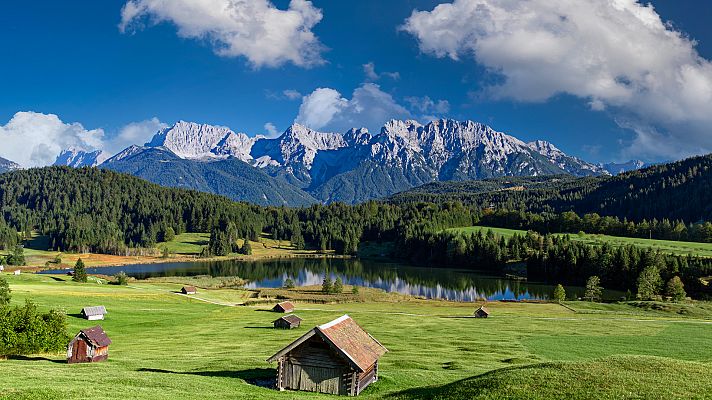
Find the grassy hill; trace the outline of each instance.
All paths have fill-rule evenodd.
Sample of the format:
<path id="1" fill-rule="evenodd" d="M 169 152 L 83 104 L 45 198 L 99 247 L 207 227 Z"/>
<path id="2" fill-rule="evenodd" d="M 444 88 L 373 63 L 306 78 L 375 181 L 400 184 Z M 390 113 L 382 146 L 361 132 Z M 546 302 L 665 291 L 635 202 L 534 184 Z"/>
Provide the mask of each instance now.
<path id="1" fill-rule="evenodd" d="M 622 246 L 631 245 L 643 248 L 651 248 L 665 253 L 681 255 L 695 255 L 705 257 L 712 257 L 712 243 L 686 242 L 636 238 L 621 237 L 597 234 L 570 234 L 570 239 L 594 245 L 602 245 L 606 243 L 616 246 Z M 516 234 L 524 235 L 527 231 L 502 228 L 475 226 L 471 227 L 455 228 L 448 229 L 447 231 L 467 233 L 474 233 L 481 230 L 484 234 L 487 230 L 491 230 L 497 235 L 506 237 L 510 237 Z"/>
<path id="2" fill-rule="evenodd" d="M 569 308 L 554 304 L 490 303 L 490 319 L 462 318 L 473 314 L 474 304 L 421 300 L 395 295 L 373 297 L 377 300 L 342 304 L 309 304 L 297 302 L 297 314 L 304 319 L 301 329 L 279 332 L 270 328 L 276 314 L 263 311 L 271 305 L 228 307 L 249 298 L 249 292 L 237 289 L 201 290 L 194 298 L 175 294 L 182 282 L 134 282 L 125 287 L 94 283 L 76 284 L 65 277 L 27 274 L 16 276 L 5 274 L 13 291 L 13 304 L 21 304 L 30 297 L 44 310 L 55 306 L 67 312 L 71 332 L 94 325 L 75 316 L 83 306 L 105 304 L 110 314 L 101 323 L 113 341 L 108 362 L 89 365 L 66 365 L 62 353 L 0 360 L 0 399 L 159 399 L 192 398 L 231 399 L 295 399 L 334 398 L 306 393 L 275 391 L 267 386 L 276 369 L 264 360 L 312 327 L 347 313 L 390 350 L 382 359 L 379 368 L 381 379 L 359 396 L 364 399 L 465 398 L 640 398 L 644 399 L 701 398 L 711 392 L 708 376 L 712 362 L 712 333 L 709 313 L 694 318 L 621 304 L 604 310 L 586 310 L 588 303 L 566 303 Z"/>

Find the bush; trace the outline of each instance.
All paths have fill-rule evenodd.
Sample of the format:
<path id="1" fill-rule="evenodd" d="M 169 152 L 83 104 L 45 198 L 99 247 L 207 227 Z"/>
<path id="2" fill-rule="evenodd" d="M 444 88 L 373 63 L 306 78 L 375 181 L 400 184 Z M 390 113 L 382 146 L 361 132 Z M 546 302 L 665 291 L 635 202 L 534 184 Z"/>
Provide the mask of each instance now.
<path id="1" fill-rule="evenodd" d="M 0 308 L 0 355 L 6 356 L 11 355 L 26 355 L 60 351 L 65 350 L 68 340 L 66 316 L 58 311 L 52 310 L 44 314 L 39 313 L 36 306 L 28 300 L 23 307 L 8 307 Z"/>
<path id="2" fill-rule="evenodd" d="M 241 254 L 246 255 L 252 255 L 252 248 L 250 243 L 249 240 L 245 239 L 243 245 L 241 249 Z"/>
<path id="3" fill-rule="evenodd" d="M 323 280 L 322 287 L 322 292 L 328 294 L 332 292 L 333 288 L 333 284 L 331 279 L 328 273 L 327 272 Z"/>
<path id="4" fill-rule="evenodd" d="M 652 265 L 644 268 L 638 277 L 637 286 L 637 298 L 643 300 L 654 300 L 659 293 L 660 288 L 662 281 L 658 268 Z"/>
<path id="5" fill-rule="evenodd" d="M 558 284 L 555 288 L 553 292 L 553 299 L 558 302 L 560 303 L 566 300 L 566 293 L 564 287 L 560 284 Z"/>
<path id="6" fill-rule="evenodd" d="M 82 283 L 86 283 L 87 281 L 87 274 L 85 268 L 85 266 L 81 258 L 79 258 L 76 263 L 74 269 L 73 281 Z"/>
<path id="7" fill-rule="evenodd" d="M 294 282 L 291 278 L 287 278 L 284 282 L 283 287 L 287 289 L 291 289 L 295 287 L 295 283 Z"/>
<path id="8" fill-rule="evenodd" d="M 118 285 L 126 286 L 128 283 L 129 278 L 127 274 L 122 271 L 115 275 L 116 283 Z"/>
<path id="9" fill-rule="evenodd" d="M 164 231 L 163 236 L 163 241 L 165 242 L 169 242 L 174 240 L 176 235 L 175 230 L 171 227 L 169 227 Z"/>
<path id="10" fill-rule="evenodd" d="M 12 253 L 8 256 L 5 261 L 8 265 L 17 266 L 21 266 L 26 265 L 26 262 L 24 254 L 24 248 L 20 245 L 16 245 Z"/>
<path id="11" fill-rule="evenodd" d="M 352 294 L 357 295 L 359 294 L 359 287 L 355 285 L 353 285 L 352 288 Z"/>

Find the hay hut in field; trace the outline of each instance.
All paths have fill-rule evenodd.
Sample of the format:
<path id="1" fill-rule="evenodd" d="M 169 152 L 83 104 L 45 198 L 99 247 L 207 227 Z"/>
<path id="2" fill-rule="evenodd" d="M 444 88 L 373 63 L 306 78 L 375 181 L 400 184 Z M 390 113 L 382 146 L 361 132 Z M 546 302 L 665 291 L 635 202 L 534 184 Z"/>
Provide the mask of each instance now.
<path id="1" fill-rule="evenodd" d="M 83 363 L 104 361 L 108 358 L 109 346 L 112 342 L 108 337 L 101 326 L 96 326 L 91 328 L 82 330 L 76 335 L 68 345 L 67 350 L 67 363 Z"/>
<path id="2" fill-rule="evenodd" d="M 285 389 L 343 395 L 356 396 L 369 385 L 378 380 L 378 361 L 388 350 L 347 315 L 325 324 L 316 327 L 269 358 L 268 362 L 277 362 L 277 387 L 280 391 Z"/>
<path id="3" fill-rule="evenodd" d="M 273 322 L 274 328 L 279 329 L 292 329 L 297 328 L 300 326 L 302 319 L 296 315 L 292 314 L 281 317 Z"/>
<path id="4" fill-rule="evenodd" d="M 196 287 L 192 286 L 185 286 L 181 288 L 181 293 L 185 295 L 190 295 L 198 293 Z"/>
<path id="5" fill-rule="evenodd" d="M 16 276 L 21 274 L 21 270 L 18 269 L 18 270 L 13 271 L 13 274 L 16 275 Z"/>
<path id="6" fill-rule="evenodd" d="M 81 310 L 82 317 L 88 320 L 103 320 L 108 312 L 106 310 L 104 306 L 92 306 L 90 307 L 86 307 Z"/>
<path id="7" fill-rule="evenodd" d="M 0 272 L 4 271 L 5 267 L 2 265 L 0 265 Z"/>
<path id="8" fill-rule="evenodd" d="M 486 318 L 489 316 L 489 312 L 488 309 L 483 306 L 482 306 L 478 308 L 474 313 L 475 318 Z"/>
<path id="9" fill-rule="evenodd" d="M 272 308 L 272 311 L 282 313 L 289 313 L 294 312 L 295 308 L 294 304 L 288 301 L 284 301 L 279 303 Z"/>

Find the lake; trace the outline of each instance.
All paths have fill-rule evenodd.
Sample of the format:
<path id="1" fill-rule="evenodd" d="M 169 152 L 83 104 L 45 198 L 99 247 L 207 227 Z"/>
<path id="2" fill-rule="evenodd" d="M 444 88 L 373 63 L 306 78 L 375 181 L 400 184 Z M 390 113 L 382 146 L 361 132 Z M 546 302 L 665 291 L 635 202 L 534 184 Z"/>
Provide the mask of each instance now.
<path id="1" fill-rule="evenodd" d="M 138 264 L 115 267 L 87 268 L 87 273 L 94 274 L 114 275 L 122 271 L 133 277 L 140 279 L 152 277 L 209 275 L 214 277 L 235 276 L 249 281 L 245 288 L 275 288 L 282 287 L 286 279 L 291 278 L 297 286 L 321 285 L 327 270 L 333 280 L 340 276 L 344 284 L 382 289 L 386 291 L 434 299 L 442 299 L 473 302 L 484 299 L 491 300 L 542 300 L 550 298 L 554 286 L 489 276 L 478 272 L 444 268 L 422 268 L 396 263 L 373 260 L 329 258 L 288 259 L 253 261 L 181 262 L 153 264 Z M 582 289 L 566 287 L 568 295 L 582 295 Z M 67 270 L 48 270 L 41 273 L 63 274 Z"/>

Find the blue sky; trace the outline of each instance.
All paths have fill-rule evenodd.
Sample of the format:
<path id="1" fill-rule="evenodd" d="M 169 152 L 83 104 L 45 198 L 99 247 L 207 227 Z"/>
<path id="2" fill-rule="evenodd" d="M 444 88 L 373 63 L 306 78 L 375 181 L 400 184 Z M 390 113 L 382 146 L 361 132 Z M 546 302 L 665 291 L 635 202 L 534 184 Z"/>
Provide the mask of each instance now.
<path id="1" fill-rule="evenodd" d="M 300 115 L 300 106 L 317 88 L 330 89 L 331 100 L 354 111 L 324 120 L 318 110 L 300 120 L 319 121 L 316 128 L 339 129 L 351 123 L 377 128 L 380 111 L 425 120 L 430 116 L 477 120 L 526 141 L 545 138 L 569 153 L 594 162 L 637 158 L 660 160 L 709 151 L 712 145 L 699 125 L 706 123 L 704 115 L 687 118 L 669 111 L 675 125 L 663 121 L 655 98 L 643 109 L 649 87 L 645 87 L 633 98 L 620 99 L 616 93 L 603 93 L 579 83 L 547 82 L 551 79 L 565 81 L 573 70 L 564 68 L 560 77 L 542 72 L 526 77 L 542 65 L 520 63 L 526 53 L 476 49 L 464 42 L 453 47 L 441 37 L 432 37 L 427 28 L 402 28 L 415 9 L 423 11 L 422 26 L 434 23 L 432 11 L 441 1 L 419 0 L 362 0 L 357 2 L 317 0 L 303 7 L 320 12 L 321 18 L 306 30 L 315 37 L 302 53 L 312 57 L 264 62 L 253 48 L 247 56 L 236 49 L 230 54 L 215 54 L 226 45 L 214 36 L 199 38 L 183 33 L 175 11 L 156 8 L 130 20 L 125 30 L 119 29 L 126 0 L 90 0 L 63 2 L 49 0 L 6 4 L 0 14 L 0 46 L 4 55 L 0 68 L 0 126 L 8 123 L 18 111 L 57 115 L 63 124 L 73 124 L 73 135 L 86 135 L 85 130 L 102 135 L 105 143 L 129 127 L 148 120 L 147 129 L 181 120 L 221 125 L 253 135 L 268 133 L 271 124 L 280 133 Z M 712 1 L 654 1 L 655 12 L 662 21 L 673 23 L 665 29 L 697 42 L 689 45 L 697 54 L 687 61 L 675 54 L 650 61 L 660 64 L 659 75 L 671 79 L 665 72 L 692 63 L 703 76 L 693 89 L 708 83 L 707 60 L 712 59 Z M 586 46 L 595 46 L 595 31 L 571 37 Z M 655 36 L 634 33 L 620 38 L 645 43 Z M 12 159 L 14 149 L 0 147 L 0 156 Z M 280 11 L 289 8 L 289 1 L 271 1 Z M 369 116 L 355 113 L 357 97 Z M 576 22 L 577 15 L 563 7 L 561 14 Z M 530 88 L 526 82 L 546 81 L 547 87 Z M 456 19 L 465 8 L 442 14 Z M 644 10 L 644 5 L 628 0 L 632 8 Z M 497 7 L 498 0 L 471 0 L 485 2 Z M 676 133 L 683 130 L 695 132 L 693 137 Z M 375 76 L 363 67 L 372 62 Z M 87 140 L 85 147 L 105 146 Z M 541 12 L 545 21 L 544 9 L 533 7 L 528 11 Z M 624 73 L 620 80 L 631 87 L 629 79 Z M 466 7 L 468 0 L 458 0 L 456 6 Z M 682 46 L 673 41 L 669 53 Z M 129 137 L 139 140 L 144 132 Z M 211 0 L 217 4 L 233 0 Z M 670 140 L 664 147 L 654 144 Z M 704 92 L 701 107 L 707 106 Z M 355 94 L 358 88 L 371 90 Z M 607 53 L 594 53 L 605 59 Z"/>

